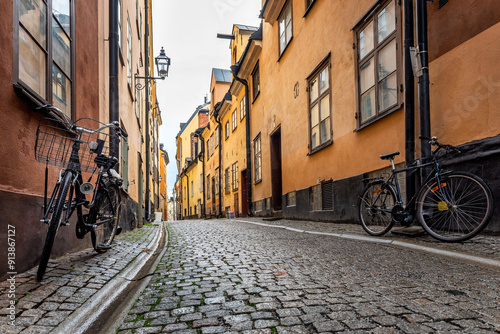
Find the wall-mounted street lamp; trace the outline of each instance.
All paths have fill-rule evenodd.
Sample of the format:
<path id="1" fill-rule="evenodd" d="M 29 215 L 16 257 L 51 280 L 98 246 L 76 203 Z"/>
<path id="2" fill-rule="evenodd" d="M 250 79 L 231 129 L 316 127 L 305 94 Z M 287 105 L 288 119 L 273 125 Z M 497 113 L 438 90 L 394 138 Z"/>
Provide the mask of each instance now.
<path id="1" fill-rule="evenodd" d="M 135 86 L 136 90 L 141 90 L 145 88 L 146 84 L 137 83 L 137 79 L 155 80 L 159 79 L 163 80 L 167 77 L 168 77 L 169 68 L 171 63 L 171 59 L 167 56 L 166 55 L 163 47 L 162 46 L 160 53 L 160 55 L 155 58 L 155 62 L 157 69 L 157 70 L 159 77 L 143 77 L 136 75 L 135 76 L 136 83 Z"/>

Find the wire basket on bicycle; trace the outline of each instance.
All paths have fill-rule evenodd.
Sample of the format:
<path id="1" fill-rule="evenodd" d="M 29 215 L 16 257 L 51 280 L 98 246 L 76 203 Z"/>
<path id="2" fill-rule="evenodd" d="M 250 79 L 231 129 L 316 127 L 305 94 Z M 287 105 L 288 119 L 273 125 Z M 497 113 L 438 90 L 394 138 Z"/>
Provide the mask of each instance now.
<path id="1" fill-rule="evenodd" d="M 84 118 L 77 120 L 74 124 L 63 122 L 50 118 L 42 118 L 39 123 L 37 131 L 35 150 L 35 157 L 38 162 L 65 168 L 69 165 L 70 160 L 74 162 L 78 162 L 74 168 L 79 169 L 83 172 L 87 172 L 94 173 L 99 163 L 108 156 L 116 156 L 117 148 L 110 149 L 110 139 L 117 135 L 115 131 L 109 127 L 94 133 L 88 133 L 84 131 L 76 131 L 75 125 L 91 130 L 99 128 L 104 124 L 96 120 L 89 118 Z M 81 143 L 78 152 L 74 151 L 74 143 Z"/>

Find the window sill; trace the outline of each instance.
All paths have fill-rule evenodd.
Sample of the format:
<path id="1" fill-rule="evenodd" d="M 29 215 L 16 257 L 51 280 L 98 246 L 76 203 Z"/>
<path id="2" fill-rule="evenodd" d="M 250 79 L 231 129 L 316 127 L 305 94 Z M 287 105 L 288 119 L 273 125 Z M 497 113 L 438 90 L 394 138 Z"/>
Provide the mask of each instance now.
<path id="1" fill-rule="evenodd" d="M 254 184 L 255 185 L 262 183 L 262 179 L 258 180 L 256 180 Z"/>
<path id="2" fill-rule="evenodd" d="M 364 128 L 368 127 L 373 124 L 391 114 L 399 110 L 403 107 L 404 103 L 399 104 L 401 105 L 396 105 L 393 107 L 375 117 L 374 117 L 368 121 L 357 127 L 353 132 L 357 132 L 364 129 Z"/>
<path id="3" fill-rule="evenodd" d="M 306 10 L 304 16 L 303 14 L 303 18 L 305 18 L 311 10 L 314 5 L 316 4 L 317 0 L 314 0 L 309 6 Z"/>
<path id="4" fill-rule="evenodd" d="M 320 151 L 333 144 L 333 140 L 331 139 L 329 140 L 323 144 L 310 151 L 307 155 L 308 156 L 310 156 Z"/>
<path id="5" fill-rule="evenodd" d="M 258 91 L 257 95 L 253 98 L 252 103 L 253 105 L 254 103 L 259 96 L 260 95 L 260 91 Z"/>

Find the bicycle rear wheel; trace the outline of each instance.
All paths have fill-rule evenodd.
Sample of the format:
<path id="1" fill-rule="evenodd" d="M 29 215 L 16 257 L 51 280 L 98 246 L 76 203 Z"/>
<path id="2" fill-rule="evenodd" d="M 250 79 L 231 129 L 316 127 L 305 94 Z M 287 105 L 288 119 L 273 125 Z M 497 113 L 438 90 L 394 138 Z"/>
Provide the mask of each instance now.
<path id="1" fill-rule="evenodd" d="M 70 203 L 67 198 L 72 178 L 72 172 L 68 171 L 64 175 L 63 179 L 58 191 L 57 199 L 52 209 L 52 214 L 50 218 L 48 230 L 37 273 L 37 280 L 41 281 L 45 273 L 55 238 L 62 221 L 62 213 L 65 211 L 70 209 Z"/>
<path id="2" fill-rule="evenodd" d="M 389 185 L 382 182 L 375 182 L 368 185 L 364 190 L 358 201 L 359 219 L 364 230 L 369 234 L 375 236 L 379 236 L 385 234 L 392 228 L 395 223 L 392 218 L 392 209 L 397 204 L 395 190 Z"/>
<path id="3" fill-rule="evenodd" d="M 96 218 L 95 226 L 91 232 L 92 243 L 95 250 L 100 253 L 104 253 L 110 248 L 116 234 L 121 212 L 121 201 L 119 188 L 115 184 L 110 184 L 105 188 L 101 188 L 100 201 Z"/>
<path id="4" fill-rule="evenodd" d="M 431 180 L 424 185 L 417 202 L 417 216 L 424 229 L 433 237 L 439 240 L 447 242 L 457 242 L 467 240 L 475 236 L 485 228 L 491 219 L 493 208 L 493 199 L 491 191 L 486 183 L 480 178 L 473 174 L 462 172 L 455 172 L 441 179 L 441 192 L 436 180 Z"/>

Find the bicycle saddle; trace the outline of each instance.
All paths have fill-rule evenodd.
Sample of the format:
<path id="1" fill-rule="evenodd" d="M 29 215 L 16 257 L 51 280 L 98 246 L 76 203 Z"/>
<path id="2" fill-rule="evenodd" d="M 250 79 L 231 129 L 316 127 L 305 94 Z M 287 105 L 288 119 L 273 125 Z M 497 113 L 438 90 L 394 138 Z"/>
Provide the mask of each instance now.
<path id="1" fill-rule="evenodd" d="M 380 159 L 385 160 L 391 160 L 396 156 L 400 154 L 400 152 L 395 152 L 387 154 L 383 155 L 380 155 Z"/>

